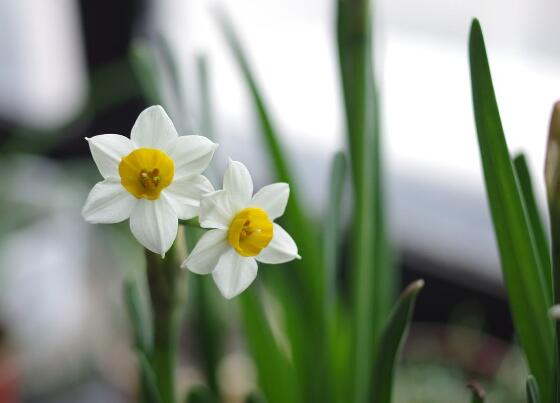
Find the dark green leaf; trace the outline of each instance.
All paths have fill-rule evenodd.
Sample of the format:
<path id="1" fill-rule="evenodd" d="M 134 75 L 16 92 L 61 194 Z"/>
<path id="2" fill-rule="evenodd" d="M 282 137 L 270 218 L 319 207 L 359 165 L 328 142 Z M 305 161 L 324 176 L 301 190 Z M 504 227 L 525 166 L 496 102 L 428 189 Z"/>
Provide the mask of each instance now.
<path id="1" fill-rule="evenodd" d="M 529 222 L 514 173 L 503 130 L 494 91 L 481 28 L 478 21 L 474 20 L 471 27 L 469 47 L 473 102 L 478 139 L 488 198 L 492 215 L 501 260 L 502 270 L 508 293 L 514 323 L 521 344 L 528 360 L 530 370 L 535 376 L 546 401 L 550 401 L 552 394 L 552 383 L 553 335 L 551 323 L 547 316 L 548 306 L 546 298 L 547 292 L 541 269 L 539 265 L 538 252 L 535 248 L 531 233 Z"/>
<path id="2" fill-rule="evenodd" d="M 417 280 L 409 285 L 400 296 L 392 312 L 386 325 L 383 330 L 379 341 L 377 354 L 373 369 L 372 402 L 377 403 L 382 403 L 391 402 L 394 374 L 401 347 L 406 335 L 412 316 L 417 295 L 424 285 L 424 280 Z"/>
<path id="3" fill-rule="evenodd" d="M 528 216 L 531 233 L 537 252 L 538 250 L 539 266 L 542 270 L 542 276 L 544 280 L 548 306 L 552 305 L 552 271 L 550 259 L 550 254 L 549 243 L 537 204 L 533 188 L 532 182 L 525 155 L 521 153 L 514 158 L 514 166 L 520 189 L 523 202 Z"/>

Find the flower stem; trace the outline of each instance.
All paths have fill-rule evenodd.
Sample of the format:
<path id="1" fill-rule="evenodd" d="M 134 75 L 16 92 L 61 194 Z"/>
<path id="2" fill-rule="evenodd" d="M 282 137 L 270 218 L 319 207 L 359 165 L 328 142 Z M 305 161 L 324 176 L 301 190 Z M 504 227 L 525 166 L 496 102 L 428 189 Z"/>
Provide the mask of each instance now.
<path id="1" fill-rule="evenodd" d="M 173 247 L 163 260 L 159 255 L 146 251 L 148 285 L 153 316 L 153 328 L 154 334 L 152 351 L 150 355 L 150 362 L 156 377 L 157 387 L 161 397 L 162 403 L 176 403 L 176 379 L 177 351 L 181 320 L 183 312 L 185 293 L 185 272 L 179 268 L 181 260 L 186 257 L 186 246 L 183 228 L 180 227 L 177 238 Z"/>

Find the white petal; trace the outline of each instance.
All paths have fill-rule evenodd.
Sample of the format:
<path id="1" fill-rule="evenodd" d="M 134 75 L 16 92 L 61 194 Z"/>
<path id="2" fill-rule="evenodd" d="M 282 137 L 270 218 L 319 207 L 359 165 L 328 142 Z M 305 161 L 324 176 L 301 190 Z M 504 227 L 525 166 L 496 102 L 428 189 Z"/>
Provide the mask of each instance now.
<path id="1" fill-rule="evenodd" d="M 130 227 L 132 232 L 135 237 L 144 247 L 153 252 L 164 256 L 171 246 L 176 237 L 178 228 L 178 217 L 163 193 L 159 198 L 155 200 L 139 199 L 130 217 Z"/>
<path id="2" fill-rule="evenodd" d="M 292 238 L 280 225 L 273 223 L 273 238 L 266 248 L 265 247 L 256 258 L 259 262 L 270 264 L 276 264 L 288 262 L 296 258 L 300 259 L 301 258 L 298 254 L 298 250 L 297 246 Z"/>
<path id="3" fill-rule="evenodd" d="M 246 289 L 255 279 L 258 271 L 257 263 L 253 257 L 244 257 L 238 254 L 234 249 L 231 249 L 221 256 L 215 269 L 212 273 L 213 278 L 220 291 L 225 298 L 230 299 L 238 295 Z"/>
<path id="4" fill-rule="evenodd" d="M 218 145 L 212 142 L 204 136 L 190 135 L 180 137 L 168 145 L 164 151 L 174 160 L 175 168 L 174 179 L 179 179 L 187 177 L 192 177 L 201 174 L 208 166 Z"/>
<path id="5" fill-rule="evenodd" d="M 106 179 L 120 179 L 118 167 L 122 158 L 132 152 L 135 148 L 133 143 L 127 137 L 116 134 L 105 134 L 101 135 L 98 135 L 91 138 L 85 138 L 88 142 L 92 156 L 102 176 Z"/>
<path id="6" fill-rule="evenodd" d="M 207 231 L 200 239 L 193 250 L 181 266 L 183 268 L 187 268 L 194 273 L 203 275 L 206 274 L 210 274 L 215 268 L 221 256 L 231 248 L 226 239 L 227 237 L 227 231 L 218 229 Z"/>
<path id="7" fill-rule="evenodd" d="M 82 211 L 82 215 L 87 222 L 92 223 L 116 223 L 121 222 L 129 218 L 132 211 L 137 201 L 137 199 L 125 190 L 120 183 L 115 181 L 106 180 L 96 184 L 90 192 Z"/>
<path id="8" fill-rule="evenodd" d="M 283 215 L 288 201 L 290 189 L 288 183 L 275 183 L 263 187 L 252 197 L 251 205 L 255 207 L 259 207 L 266 211 L 270 219 L 273 220 Z"/>
<path id="9" fill-rule="evenodd" d="M 200 203 L 199 217 L 200 225 L 204 228 L 213 228 L 228 229 L 231 222 L 236 212 L 232 207 L 226 191 L 224 190 L 220 190 L 203 196 Z"/>
<path id="10" fill-rule="evenodd" d="M 134 125 L 131 132 L 131 139 L 136 145 L 140 147 L 164 149 L 170 143 L 174 141 L 178 138 L 177 132 L 171 120 L 162 107 L 158 105 L 147 108 L 141 112 Z"/>
<path id="11" fill-rule="evenodd" d="M 178 180 L 174 179 L 172 183 L 163 191 L 166 195 L 168 200 L 174 209 L 179 219 L 185 220 L 193 218 L 199 214 L 200 202 L 203 195 L 213 192 L 214 190 L 213 186 L 207 178 L 201 175 Z"/>
<path id="12" fill-rule="evenodd" d="M 247 206 L 251 199 L 253 191 L 253 182 L 249 172 L 245 165 L 240 162 L 230 160 L 230 162 L 225 173 L 223 183 L 223 188 L 227 193 L 233 206 L 236 210 L 240 210 Z"/>

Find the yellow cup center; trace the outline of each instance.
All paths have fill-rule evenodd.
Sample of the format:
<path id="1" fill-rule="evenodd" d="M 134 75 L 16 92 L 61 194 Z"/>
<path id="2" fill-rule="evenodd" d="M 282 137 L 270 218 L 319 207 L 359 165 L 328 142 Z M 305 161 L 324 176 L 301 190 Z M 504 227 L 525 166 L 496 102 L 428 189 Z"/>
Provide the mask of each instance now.
<path id="1" fill-rule="evenodd" d="M 119 173 L 123 187 L 130 193 L 137 198 L 145 198 L 151 200 L 159 198 L 160 192 L 172 182 L 174 174 L 174 162 L 167 154 L 160 150 L 147 148 L 139 148 L 122 158 L 119 167 Z"/>
<path id="2" fill-rule="evenodd" d="M 235 250 L 242 256 L 256 256 L 269 244 L 273 236 L 273 225 L 266 212 L 259 208 L 246 208 L 238 213 L 232 221 L 229 228 L 228 235 L 228 241 Z"/>

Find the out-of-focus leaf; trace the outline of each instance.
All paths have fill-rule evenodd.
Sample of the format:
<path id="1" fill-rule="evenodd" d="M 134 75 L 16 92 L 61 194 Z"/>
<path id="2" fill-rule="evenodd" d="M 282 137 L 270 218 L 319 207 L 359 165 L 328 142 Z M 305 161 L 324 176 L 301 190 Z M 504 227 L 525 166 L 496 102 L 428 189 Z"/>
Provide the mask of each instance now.
<path id="1" fill-rule="evenodd" d="M 298 245 L 303 261 L 295 275 L 303 276 L 302 281 L 307 288 L 308 302 L 311 306 L 318 307 L 322 306 L 321 302 L 323 298 L 324 277 L 320 263 L 320 257 L 314 227 L 304 212 L 298 190 L 284 152 L 279 141 L 279 134 L 271 119 L 269 112 L 239 39 L 228 17 L 223 13 L 217 14 L 220 27 L 240 69 L 251 95 L 261 128 L 261 132 L 265 141 L 270 156 L 273 162 L 273 168 L 279 180 L 290 184 L 290 199 L 284 216 L 286 220 L 286 226 Z M 315 312 L 321 311 L 315 308 Z"/>
<path id="2" fill-rule="evenodd" d="M 277 293 L 284 299 L 280 302 L 280 306 L 293 306 L 286 298 L 299 301 L 298 309 L 288 312 L 288 316 L 293 319 L 292 324 L 297 323 L 288 334 L 294 351 L 293 358 L 301 383 L 306 390 L 305 394 L 307 400 L 327 402 L 330 398 L 329 388 L 331 383 L 327 380 L 325 347 L 326 343 L 324 317 L 323 312 L 325 293 L 325 274 L 321 264 L 321 256 L 318 246 L 318 234 L 309 215 L 305 214 L 296 183 L 292 180 L 293 176 L 284 152 L 279 141 L 279 134 L 273 123 L 259 87 L 231 22 L 225 14 L 218 12 L 217 17 L 225 38 L 234 56 L 249 90 L 261 128 L 261 132 L 276 174 L 279 180 L 290 184 L 290 199 L 282 221 L 288 231 L 292 235 L 298 246 L 302 260 L 291 262 L 289 266 L 295 269 L 283 274 L 283 283 L 290 283 L 291 293 L 287 298 L 285 293 Z M 297 348 L 312 339 L 314 343 L 303 350 Z M 270 401 L 269 390 L 263 388 L 266 397 Z M 293 338 L 300 337 L 299 341 Z"/>
<path id="3" fill-rule="evenodd" d="M 185 403 L 218 403 L 218 401 L 210 389 L 203 385 L 196 385 L 190 389 L 185 400 Z"/>
<path id="4" fill-rule="evenodd" d="M 467 386 L 471 391 L 471 402 L 474 403 L 483 403 L 485 398 L 485 391 L 481 385 L 477 382 L 473 380 L 473 381 L 469 382 Z"/>
<path id="5" fill-rule="evenodd" d="M 541 403 L 539 389 L 538 385 L 535 379 L 532 375 L 529 375 L 526 383 L 527 403 Z"/>
<path id="6" fill-rule="evenodd" d="M 140 369 L 143 398 L 143 401 L 147 403 L 162 403 L 162 401 L 157 385 L 156 377 L 150 364 L 144 353 L 140 352 L 137 355 L 138 357 Z"/>
<path id="7" fill-rule="evenodd" d="M 559 162 L 560 154 L 560 102 L 556 102 L 553 109 L 550 123 L 545 165 L 545 177 L 551 233 L 553 301 L 556 307 L 560 303 L 560 199 L 559 195 L 560 183 L 560 166 Z M 556 320 L 555 325 L 556 339 L 555 374 L 555 402 L 560 403 L 560 322 Z"/>
<path id="8" fill-rule="evenodd" d="M 536 377 L 545 401 L 550 401 L 552 395 L 553 363 L 554 352 L 552 326 L 547 314 L 546 289 L 538 256 L 531 234 L 529 222 L 514 173 L 503 130 L 494 91 L 481 28 L 478 21 L 474 20 L 471 27 L 469 47 L 473 102 L 478 139 L 488 198 L 493 219 L 505 283 L 508 291 L 509 301 L 516 330 L 528 361 L 530 370 Z"/>
<path id="9" fill-rule="evenodd" d="M 149 354 L 152 346 L 152 336 L 150 324 L 150 318 L 146 317 L 147 313 L 144 311 L 138 284 L 131 278 L 125 280 L 124 289 L 124 295 L 134 335 L 135 344 L 138 349 L 145 354 Z"/>
<path id="10" fill-rule="evenodd" d="M 531 178 L 525 155 L 521 153 L 514 158 L 514 167 L 521 192 L 522 199 L 528 216 L 531 232 L 537 250 L 540 263 L 539 267 L 542 269 L 542 276 L 545 282 L 545 288 L 548 305 L 552 305 L 552 271 L 550 259 L 550 252 L 548 239 L 546 235 L 544 227 L 536 201 Z"/>
<path id="11" fill-rule="evenodd" d="M 394 296 L 396 280 L 396 272 L 390 263 L 390 252 L 385 227 L 378 105 L 373 68 L 371 5 L 371 0 L 338 0 L 337 31 L 339 60 L 346 113 L 347 129 L 354 190 L 354 221 L 351 235 L 353 279 L 354 347 L 354 372 L 350 375 L 353 380 L 353 402 L 364 403 L 369 401 L 373 356 L 381 329 L 389 314 Z"/>
<path id="12" fill-rule="evenodd" d="M 266 317 L 262 303 L 257 296 L 258 288 L 254 285 L 239 296 L 243 318 L 244 328 L 249 349 L 257 367 L 258 375 L 258 381 L 260 388 L 265 394 L 269 403 L 301 402 L 298 395 L 298 388 L 294 370 L 283 351 L 278 346 Z"/>
<path id="13" fill-rule="evenodd" d="M 323 264 L 325 272 L 326 286 L 325 284 L 326 295 L 325 299 L 326 317 L 332 311 L 334 302 L 336 297 L 336 287 L 337 267 L 339 258 L 340 242 L 340 224 L 341 206 L 346 166 L 345 153 L 337 152 L 332 160 L 329 195 L 329 202 L 325 219 L 325 225 L 323 243 Z"/>
<path id="14" fill-rule="evenodd" d="M 373 372 L 372 397 L 372 402 L 379 403 L 391 402 L 394 375 L 396 363 L 398 358 L 402 343 L 405 338 L 413 312 L 416 299 L 419 291 L 424 287 L 424 280 L 417 280 L 409 285 L 403 292 L 397 302 L 381 335 L 378 346 L 378 350 L 374 364 Z"/>
<path id="15" fill-rule="evenodd" d="M 149 44 L 146 40 L 137 40 L 130 46 L 130 58 L 135 75 L 140 85 L 144 97 L 149 104 L 162 104 L 162 97 L 158 85 L 157 67 L 152 50 Z"/>

